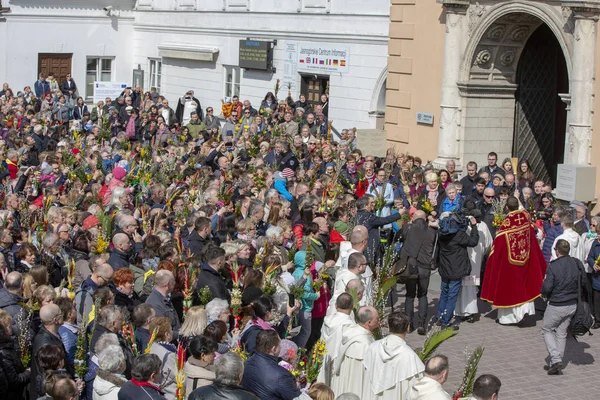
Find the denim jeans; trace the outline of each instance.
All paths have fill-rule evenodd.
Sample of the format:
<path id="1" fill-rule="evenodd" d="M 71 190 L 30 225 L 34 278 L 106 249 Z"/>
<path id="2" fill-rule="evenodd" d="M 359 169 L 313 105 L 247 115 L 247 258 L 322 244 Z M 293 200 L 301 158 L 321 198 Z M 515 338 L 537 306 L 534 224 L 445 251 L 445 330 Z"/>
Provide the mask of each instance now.
<path id="1" fill-rule="evenodd" d="M 458 296 L 462 281 L 462 279 L 454 280 L 442 279 L 441 287 L 441 291 L 436 318 L 440 321 L 443 326 L 449 325 L 451 319 L 452 319 L 456 305 Z"/>
<path id="2" fill-rule="evenodd" d="M 312 312 L 308 311 L 303 311 L 302 310 L 298 313 L 299 323 L 301 328 L 300 333 L 291 339 L 298 347 L 305 347 L 309 338 L 311 334 L 311 328 Z"/>
<path id="3" fill-rule="evenodd" d="M 405 312 L 409 319 L 411 326 L 424 327 L 427 321 L 427 313 L 428 301 L 427 297 L 431 271 L 428 267 L 418 267 L 418 279 L 410 279 L 406 283 Z M 418 311 L 416 325 L 415 325 L 413 320 L 414 314 L 414 304 L 415 296 L 418 300 Z"/>

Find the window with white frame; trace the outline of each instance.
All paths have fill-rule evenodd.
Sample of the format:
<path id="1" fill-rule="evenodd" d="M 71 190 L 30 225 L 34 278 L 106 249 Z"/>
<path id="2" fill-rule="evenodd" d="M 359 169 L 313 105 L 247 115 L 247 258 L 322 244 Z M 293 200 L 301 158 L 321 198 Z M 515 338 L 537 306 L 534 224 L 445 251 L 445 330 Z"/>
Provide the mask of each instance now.
<path id="1" fill-rule="evenodd" d="M 149 59 L 149 88 L 155 87 L 158 93 L 161 93 L 161 89 L 162 63 L 161 59 Z"/>
<path id="2" fill-rule="evenodd" d="M 113 80 L 114 57 L 87 57 L 86 76 L 86 98 L 93 98 L 94 88 L 94 82 L 97 81 L 109 82 Z"/>
<path id="3" fill-rule="evenodd" d="M 239 96 L 240 88 L 240 68 L 233 66 L 224 66 L 223 71 L 224 76 L 223 79 L 223 97 L 231 97 L 235 95 Z"/>

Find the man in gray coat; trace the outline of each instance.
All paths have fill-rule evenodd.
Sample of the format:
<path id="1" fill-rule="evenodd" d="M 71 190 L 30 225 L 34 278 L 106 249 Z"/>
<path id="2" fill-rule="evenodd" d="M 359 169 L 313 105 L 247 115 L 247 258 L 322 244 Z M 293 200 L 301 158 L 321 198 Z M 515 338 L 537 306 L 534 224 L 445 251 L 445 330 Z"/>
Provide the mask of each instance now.
<path id="1" fill-rule="evenodd" d="M 156 313 L 156 317 L 165 317 L 169 318 L 173 332 L 173 337 L 177 339 L 180 326 L 180 321 L 171 301 L 170 296 L 175 286 L 175 279 L 173 273 L 167 270 L 161 270 L 156 273 L 154 283 L 154 287 L 151 293 L 146 300 L 145 304 L 150 304 L 154 309 Z"/>

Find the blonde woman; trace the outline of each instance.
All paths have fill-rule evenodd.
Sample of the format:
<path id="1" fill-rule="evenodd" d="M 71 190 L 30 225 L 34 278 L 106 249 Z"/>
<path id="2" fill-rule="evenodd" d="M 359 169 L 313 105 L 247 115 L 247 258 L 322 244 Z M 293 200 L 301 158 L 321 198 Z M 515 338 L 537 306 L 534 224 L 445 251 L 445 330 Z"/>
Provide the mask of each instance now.
<path id="1" fill-rule="evenodd" d="M 190 308 L 185 317 L 185 320 L 179 332 L 179 339 L 184 345 L 187 348 L 194 337 L 202 335 L 208 323 L 208 317 L 207 312 L 202 306 L 195 306 Z"/>

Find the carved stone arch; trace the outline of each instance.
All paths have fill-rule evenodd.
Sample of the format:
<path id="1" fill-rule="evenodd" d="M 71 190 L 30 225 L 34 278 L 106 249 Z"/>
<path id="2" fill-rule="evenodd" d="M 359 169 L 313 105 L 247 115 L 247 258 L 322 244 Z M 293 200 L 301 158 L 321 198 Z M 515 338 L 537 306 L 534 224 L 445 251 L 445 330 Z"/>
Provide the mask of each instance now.
<path id="1" fill-rule="evenodd" d="M 507 84 L 513 84 L 520 55 L 527 40 L 534 30 L 543 23 L 547 25 L 557 38 L 566 60 L 568 75 L 571 76 L 572 68 L 572 27 L 569 16 L 560 7 L 531 2 L 517 1 L 512 1 L 507 3 L 496 5 L 485 11 L 478 22 L 468 40 L 461 63 L 460 76 L 459 82 L 488 82 L 496 78 L 500 81 Z"/>
<path id="2" fill-rule="evenodd" d="M 385 111 L 386 103 L 385 105 L 386 86 L 388 71 L 387 65 L 382 71 L 379 76 L 375 84 L 374 89 L 372 94 L 370 110 L 371 112 L 378 111 Z"/>

